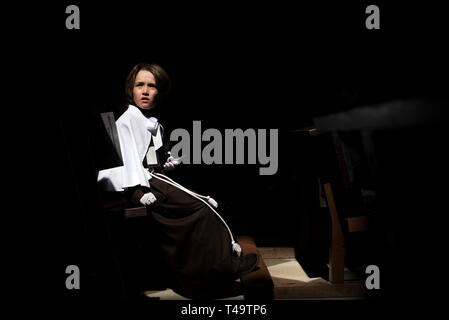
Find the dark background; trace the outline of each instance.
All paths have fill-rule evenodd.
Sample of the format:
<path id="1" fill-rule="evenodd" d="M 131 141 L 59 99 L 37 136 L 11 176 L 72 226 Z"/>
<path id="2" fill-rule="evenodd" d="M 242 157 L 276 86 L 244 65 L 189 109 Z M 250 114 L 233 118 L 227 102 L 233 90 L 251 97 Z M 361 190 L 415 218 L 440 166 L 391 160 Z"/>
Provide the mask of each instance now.
<path id="1" fill-rule="evenodd" d="M 81 298 L 81 293 L 65 291 L 65 266 L 75 264 L 88 271 L 91 292 L 103 292 L 102 282 L 108 282 L 112 289 L 119 285 L 101 279 L 101 265 L 112 265 L 109 235 L 95 183 L 96 173 L 95 139 L 92 135 L 91 122 L 100 111 L 112 111 L 118 116 L 123 112 L 125 79 L 130 69 L 138 62 L 157 62 L 168 72 L 173 84 L 173 94 L 158 116 L 167 129 L 184 128 L 191 130 L 193 120 L 202 120 L 202 128 L 279 128 L 279 169 L 275 176 L 258 176 L 258 166 L 241 165 L 213 166 L 192 165 L 181 167 L 176 174 L 179 181 L 220 201 L 224 212 L 235 232 L 252 235 L 260 246 L 299 246 L 298 225 L 306 199 L 297 196 L 297 190 L 307 190 L 298 173 L 307 162 L 301 145 L 291 130 L 313 125 L 314 118 L 359 107 L 398 99 L 447 96 L 448 52 L 444 45 L 447 36 L 442 9 L 430 4 L 398 4 L 376 3 L 380 8 L 381 30 L 365 29 L 365 7 L 371 3 L 334 4 L 328 3 L 300 3 L 296 6 L 280 2 L 258 3 L 220 2 L 213 5 L 192 3 L 162 5 L 149 2 L 92 4 L 78 1 L 81 14 L 81 30 L 65 29 L 65 7 L 71 3 L 40 7 L 32 20 L 25 19 L 24 28 L 14 42 L 36 40 L 24 51 L 32 63 L 21 61 L 20 65 L 31 71 L 39 99 L 38 108 L 17 110 L 18 114 L 24 112 L 32 118 L 40 142 L 32 146 L 38 158 L 37 174 L 41 182 L 36 198 L 46 214 L 41 219 L 52 232 L 41 232 L 41 237 L 48 240 L 36 254 L 48 253 L 47 270 L 55 281 L 54 290 L 71 303 Z M 387 207 L 399 214 L 393 232 L 404 240 L 398 251 L 403 255 L 396 261 L 388 260 L 394 271 L 404 270 L 404 277 L 393 293 L 409 288 L 414 274 L 408 265 L 410 258 L 422 255 L 432 246 L 437 252 L 425 256 L 426 271 L 435 271 L 441 241 L 438 232 L 429 232 L 428 228 L 434 228 L 445 207 L 438 202 L 444 189 L 435 186 L 445 178 L 443 150 L 445 129 L 439 127 L 424 137 L 421 129 L 400 131 L 394 144 L 389 136 L 380 139 L 388 163 L 393 158 L 394 166 L 386 165 L 383 192 L 393 199 Z M 423 211 L 411 212 L 418 207 L 402 199 L 417 199 L 424 209 L 430 202 L 432 222 L 422 223 Z M 413 187 L 394 189 L 411 173 L 416 173 Z M 422 241 L 419 249 L 410 248 L 410 241 L 418 236 Z M 413 217 L 407 225 L 403 224 L 404 215 Z M 438 193 L 429 192 L 427 185 L 432 185 Z"/>

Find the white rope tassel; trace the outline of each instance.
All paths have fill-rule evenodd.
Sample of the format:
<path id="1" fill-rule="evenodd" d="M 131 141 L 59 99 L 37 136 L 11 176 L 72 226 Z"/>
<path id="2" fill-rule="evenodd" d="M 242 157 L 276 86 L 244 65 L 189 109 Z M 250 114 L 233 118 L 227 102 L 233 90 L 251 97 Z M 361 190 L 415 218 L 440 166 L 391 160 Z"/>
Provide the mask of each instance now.
<path id="1" fill-rule="evenodd" d="M 239 257 L 241 256 L 242 250 L 241 246 L 236 242 L 234 240 L 232 243 L 232 249 L 235 254 Z"/>
<path id="2" fill-rule="evenodd" d="M 209 203 L 210 204 L 216 208 L 218 207 L 218 203 L 212 198 L 209 196 L 207 196 L 207 200 Z"/>
<path id="3" fill-rule="evenodd" d="M 217 208 L 218 206 L 217 202 L 212 198 L 208 196 L 203 196 L 196 193 L 188 189 L 177 183 L 168 177 L 162 174 L 158 173 L 150 172 L 151 176 L 174 186 L 182 190 L 201 201 L 207 205 L 217 216 L 223 223 L 226 227 L 228 231 L 231 238 L 232 250 L 239 258 L 241 256 L 242 250 L 240 246 L 234 239 L 231 231 L 229 227 L 224 220 L 220 215 L 213 207 Z M 206 199 L 207 201 L 203 200 Z"/>

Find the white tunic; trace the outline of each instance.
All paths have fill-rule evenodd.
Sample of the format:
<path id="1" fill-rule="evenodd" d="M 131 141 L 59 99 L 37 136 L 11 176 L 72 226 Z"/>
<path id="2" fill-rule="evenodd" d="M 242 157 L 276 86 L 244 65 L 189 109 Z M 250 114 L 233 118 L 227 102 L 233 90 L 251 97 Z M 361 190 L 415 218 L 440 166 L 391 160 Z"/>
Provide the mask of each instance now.
<path id="1" fill-rule="evenodd" d="M 150 187 L 149 181 L 151 177 L 148 171 L 143 165 L 143 161 L 145 157 L 152 139 L 155 151 L 162 146 L 162 139 L 159 125 L 156 118 L 146 118 L 136 106 L 129 105 L 128 109 L 122 114 L 116 122 L 121 151 L 123 162 L 123 166 L 102 170 L 98 174 L 97 181 L 103 185 L 106 191 L 124 191 L 126 188 L 138 185 Z"/>

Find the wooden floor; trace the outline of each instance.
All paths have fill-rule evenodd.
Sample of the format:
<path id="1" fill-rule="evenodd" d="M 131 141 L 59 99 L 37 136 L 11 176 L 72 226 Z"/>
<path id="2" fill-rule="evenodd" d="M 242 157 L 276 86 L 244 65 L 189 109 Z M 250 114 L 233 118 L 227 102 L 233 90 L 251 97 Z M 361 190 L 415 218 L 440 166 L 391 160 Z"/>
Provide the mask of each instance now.
<path id="1" fill-rule="evenodd" d="M 355 277 L 349 270 L 345 269 L 345 283 L 338 285 L 332 284 L 321 277 L 311 278 L 307 275 L 295 257 L 293 248 L 259 248 L 262 255 L 267 266 L 274 283 L 274 299 L 354 299 L 363 298 L 364 292 L 363 283 L 355 278 Z"/>
<path id="2" fill-rule="evenodd" d="M 279 300 L 314 299 L 362 299 L 364 295 L 364 287 L 362 282 L 356 279 L 349 270 L 345 270 L 345 283 L 337 285 L 329 282 L 322 278 L 310 278 L 304 271 L 299 262 L 295 259 L 294 248 L 278 247 L 260 247 L 259 251 L 268 268 L 270 274 L 274 283 L 274 299 Z M 175 293 L 170 289 L 158 291 L 146 291 L 145 294 L 150 298 L 164 300 L 181 300 L 187 299 Z M 227 298 L 230 300 L 244 300 L 243 295 Z"/>

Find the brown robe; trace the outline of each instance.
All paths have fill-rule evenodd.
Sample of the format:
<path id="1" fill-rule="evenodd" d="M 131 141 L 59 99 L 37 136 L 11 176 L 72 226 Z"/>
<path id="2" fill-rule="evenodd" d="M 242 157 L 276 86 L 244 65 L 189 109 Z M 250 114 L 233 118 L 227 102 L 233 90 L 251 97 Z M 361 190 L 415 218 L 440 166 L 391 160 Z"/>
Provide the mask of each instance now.
<path id="1" fill-rule="evenodd" d="M 147 208 L 148 212 L 157 225 L 159 239 L 166 265 L 171 276 L 172 290 L 188 298 L 200 299 L 215 298 L 226 295 L 233 287 L 239 265 L 239 258 L 232 253 L 231 239 L 227 229 L 217 216 L 206 204 L 183 191 L 154 177 L 150 182 L 150 189 L 144 190 L 140 187 L 133 190 L 130 197 L 132 202 L 136 203 L 145 192 L 151 191 L 158 200 Z"/>

